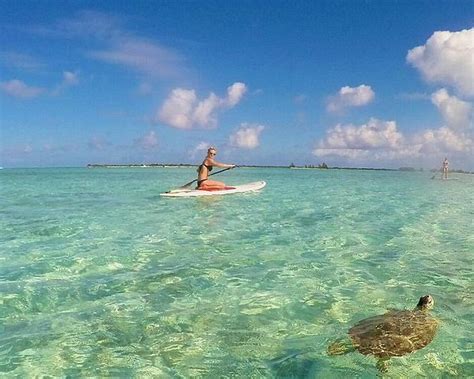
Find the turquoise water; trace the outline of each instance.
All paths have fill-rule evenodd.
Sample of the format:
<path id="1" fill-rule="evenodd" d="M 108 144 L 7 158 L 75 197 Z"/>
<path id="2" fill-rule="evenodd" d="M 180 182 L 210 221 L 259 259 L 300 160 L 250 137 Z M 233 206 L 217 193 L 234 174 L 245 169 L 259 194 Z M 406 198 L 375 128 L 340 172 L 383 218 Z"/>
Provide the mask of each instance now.
<path id="1" fill-rule="evenodd" d="M 307 378 L 376 377 L 375 358 L 355 353 L 342 356 L 328 356 L 325 349 L 335 339 L 344 336 L 348 328 L 360 319 L 385 312 L 389 308 L 413 308 L 421 295 L 432 294 L 435 300 L 434 314 L 441 326 L 433 342 L 425 348 L 404 357 L 392 359 L 386 377 L 466 377 L 474 375 L 473 328 L 474 175 L 452 175 L 458 180 L 430 180 L 432 173 L 336 170 L 236 169 L 218 176 L 230 185 L 265 180 L 268 184 L 261 192 L 218 197 L 183 199 L 161 198 L 158 194 L 193 179 L 195 171 L 191 168 L 84 169 L 5 169 L 0 171 L 0 377 L 51 377 L 270 378 L 286 377 Z"/>

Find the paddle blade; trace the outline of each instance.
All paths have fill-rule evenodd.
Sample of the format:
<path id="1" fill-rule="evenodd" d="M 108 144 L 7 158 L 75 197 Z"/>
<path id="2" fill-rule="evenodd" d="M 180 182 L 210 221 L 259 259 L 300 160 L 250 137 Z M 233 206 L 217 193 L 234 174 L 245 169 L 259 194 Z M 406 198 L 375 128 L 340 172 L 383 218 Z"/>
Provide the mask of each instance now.
<path id="1" fill-rule="evenodd" d="M 196 179 L 192 181 L 185 184 L 178 188 L 179 189 L 185 189 L 189 188 L 192 184 L 196 182 L 197 181 Z"/>

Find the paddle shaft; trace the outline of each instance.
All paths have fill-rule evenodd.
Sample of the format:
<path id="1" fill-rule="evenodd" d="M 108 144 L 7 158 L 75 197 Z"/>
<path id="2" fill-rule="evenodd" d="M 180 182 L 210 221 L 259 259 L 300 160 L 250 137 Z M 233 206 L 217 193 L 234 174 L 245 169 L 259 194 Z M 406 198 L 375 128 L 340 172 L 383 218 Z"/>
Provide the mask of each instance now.
<path id="1" fill-rule="evenodd" d="M 443 167 L 441 167 L 440 170 L 441 176 L 441 180 L 443 177 Z M 435 173 L 432 177 L 431 179 L 435 179 L 435 178 L 437 174 Z"/>

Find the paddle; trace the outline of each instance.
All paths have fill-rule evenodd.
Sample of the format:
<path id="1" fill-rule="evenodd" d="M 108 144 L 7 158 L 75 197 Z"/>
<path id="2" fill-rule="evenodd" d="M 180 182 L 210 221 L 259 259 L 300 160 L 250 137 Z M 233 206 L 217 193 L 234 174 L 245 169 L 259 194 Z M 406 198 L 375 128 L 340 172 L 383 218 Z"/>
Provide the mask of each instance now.
<path id="1" fill-rule="evenodd" d="M 188 187 L 192 184 L 196 182 L 197 182 L 198 179 L 195 179 L 191 181 L 178 188 L 178 189 L 167 191 L 167 193 L 177 191 L 179 191 Z M 209 174 L 209 176 L 215 175 L 234 168 L 238 166 L 232 166 L 216 172 Z"/>
<path id="2" fill-rule="evenodd" d="M 441 175 L 441 180 L 443 176 L 443 169 L 442 168 L 440 169 Z M 435 173 L 431 178 L 432 180 L 436 178 L 435 177 L 437 176 L 437 173 Z"/>

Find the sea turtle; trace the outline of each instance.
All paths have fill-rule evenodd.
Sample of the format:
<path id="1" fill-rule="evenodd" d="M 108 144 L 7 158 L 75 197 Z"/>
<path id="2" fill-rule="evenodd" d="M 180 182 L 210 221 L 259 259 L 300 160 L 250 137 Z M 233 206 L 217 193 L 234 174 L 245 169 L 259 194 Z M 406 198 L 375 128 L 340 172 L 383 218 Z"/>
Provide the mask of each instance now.
<path id="1" fill-rule="evenodd" d="M 378 358 L 377 367 L 380 371 L 387 371 L 387 361 L 393 356 L 402 356 L 427 346 L 433 339 L 437 331 L 438 323 L 434 318 L 429 315 L 427 311 L 433 307 L 434 301 L 431 295 L 421 297 L 416 307 L 412 310 L 391 310 L 384 314 L 364 319 L 359 322 L 349 329 L 348 333 L 350 341 L 339 340 L 331 344 L 328 348 L 329 355 L 341 355 L 356 349 L 361 353 L 367 355 L 372 355 Z"/>

